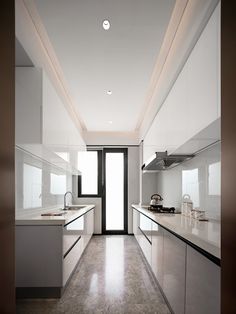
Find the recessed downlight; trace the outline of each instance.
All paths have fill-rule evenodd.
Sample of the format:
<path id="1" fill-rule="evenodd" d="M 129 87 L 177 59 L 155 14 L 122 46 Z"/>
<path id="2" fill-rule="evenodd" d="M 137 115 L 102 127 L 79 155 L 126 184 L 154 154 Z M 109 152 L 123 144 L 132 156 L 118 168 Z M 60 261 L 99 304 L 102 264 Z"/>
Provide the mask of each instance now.
<path id="1" fill-rule="evenodd" d="M 114 122 L 110 120 L 109 119 L 108 123 L 111 124 Z"/>
<path id="2" fill-rule="evenodd" d="M 103 25 L 104 30 L 109 30 L 110 26 L 110 24 L 109 20 L 104 20 L 102 25 Z"/>
<path id="3" fill-rule="evenodd" d="M 111 90 L 107 90 L 106 94 L 107 92 L 107 95 L 112 95 L 112 91 Z"/>

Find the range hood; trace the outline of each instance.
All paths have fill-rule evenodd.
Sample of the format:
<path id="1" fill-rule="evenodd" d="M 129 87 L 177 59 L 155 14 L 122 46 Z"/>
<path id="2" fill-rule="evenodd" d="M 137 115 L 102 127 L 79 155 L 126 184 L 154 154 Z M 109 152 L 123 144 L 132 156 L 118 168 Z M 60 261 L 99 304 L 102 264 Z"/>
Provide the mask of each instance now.
<path id="1" fill-rule="evenodd" d="M 192 155 L 186 154 L 180 155 L 178 154 L 168 155 L 166 150 L 165 152 L 156 152 L 144 165 L 143 163 L 142 170 L 145 171 L 161 171 L 169 169 L 174 167 L 185 161 L 190 159 L 194 157 L 193 153 Z"/>

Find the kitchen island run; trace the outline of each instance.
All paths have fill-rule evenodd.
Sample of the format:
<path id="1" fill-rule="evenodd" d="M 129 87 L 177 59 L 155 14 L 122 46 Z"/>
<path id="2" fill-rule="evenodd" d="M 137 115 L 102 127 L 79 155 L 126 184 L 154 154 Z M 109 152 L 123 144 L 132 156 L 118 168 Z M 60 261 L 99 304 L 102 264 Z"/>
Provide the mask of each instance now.
<path id="1" fill-rule="evenodd" d="M 170 214 L 156 213 L 148 210 L 148 206 L 132 205 L 132 207 L 155 222 L 162 227 L 166 229 L 188 243 L 193 245 L 197 249 L 201 250 L 203 253 L 208 254 L 220 264 L 221 251 L 220 246 L 221 233 L 220 222 L 215 220 L 199 221 L 190 217 L 185 216 L 181 214 Z"/>
<path id="2" fill-rule="evenodd" d="M 44 209 L 19 215 L 16 218 L 16 297 L 43 298 L 60 297 L 64 290 L 92 236 L 94 229 L 94 205 L 77 205 L 65 210 L 56 208 Z"/>
<path id="3" fill-rule="evenodd" d="M 216 314 L 220 314 L 220 223 L 214 220 L 204 221 L 199 221 L 193 218 L 184 216 L 180 214 L 155 213 L 148 210 L 148 206 L 132 205 L 133 215 L 133 229 L 134 235 L 148 264 L 158 283 L 170 309 L 176 314 L 188 313 L 189 314 L 197 314 L 201 313 Z"/>

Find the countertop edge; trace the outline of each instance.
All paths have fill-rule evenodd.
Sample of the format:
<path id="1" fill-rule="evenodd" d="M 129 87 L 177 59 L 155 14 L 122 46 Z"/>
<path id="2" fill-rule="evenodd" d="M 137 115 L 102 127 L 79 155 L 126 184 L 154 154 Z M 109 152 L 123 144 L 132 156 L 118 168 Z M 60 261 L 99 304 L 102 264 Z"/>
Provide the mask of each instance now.
<path id="1" fill-rule="evenodd" d="M 15 226 L 63 226 L 68 224 L 75 220 L 84 215 L 95 207 L 95 205 L 93 204 L 87 204 L 89 205 L 84 205 L 85 207 L 80 209 L 73 212 L 71 212 L 71 216 L 67 218 L 65 217 L 60 216 L 60 218 L 54 216 L 52 220 L 48 217 L 43 217 L 38 213 L 34 216 L 31 214 L 22 217 L 17 217 L 15 220 Z"/>

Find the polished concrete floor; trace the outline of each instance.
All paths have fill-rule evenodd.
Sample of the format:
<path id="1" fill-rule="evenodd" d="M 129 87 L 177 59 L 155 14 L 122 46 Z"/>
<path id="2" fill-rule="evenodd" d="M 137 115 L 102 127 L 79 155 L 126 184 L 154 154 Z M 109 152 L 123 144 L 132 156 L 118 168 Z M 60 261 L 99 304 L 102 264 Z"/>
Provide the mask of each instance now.
<path id="1" fill-rule="evenodd" d="M 17 305 L 17 313 L 33 314 L 56 313 L 87 313 L 85 314 L 100 313 L 118 314 L 139 313 L 146 314 L 150 313 L 165 314 L 170 313 L 166 304 L 154 280 L 147 267 L 138 247 L 138 244 L 133 236 L 121 236 L 93 236 L 65 292 L 61 299 L 39 300 L 18 300 Z"/>

